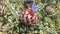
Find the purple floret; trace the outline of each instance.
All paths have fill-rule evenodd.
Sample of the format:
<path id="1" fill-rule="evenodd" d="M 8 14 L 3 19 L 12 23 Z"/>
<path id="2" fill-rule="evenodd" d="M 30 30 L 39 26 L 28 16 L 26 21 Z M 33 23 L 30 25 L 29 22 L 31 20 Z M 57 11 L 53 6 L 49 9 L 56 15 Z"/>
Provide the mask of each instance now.
<path id="1" fill-rule="evenodd" d="M 36 12 L 38 8 L 36 4 L 32 4 L 32 6 L 31 7 L 33 12 Z"/>

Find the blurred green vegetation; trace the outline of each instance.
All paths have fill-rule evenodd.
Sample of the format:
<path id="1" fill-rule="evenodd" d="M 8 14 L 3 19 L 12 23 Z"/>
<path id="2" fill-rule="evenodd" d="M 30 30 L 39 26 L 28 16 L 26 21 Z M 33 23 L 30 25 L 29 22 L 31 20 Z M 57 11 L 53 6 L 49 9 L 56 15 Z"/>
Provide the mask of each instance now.
<path id="1" fill-rule="evenodd" d="M 39 18 L 38 25 L 37 23 L 35 27 L 27 27 L 21 24 L 20 25 L 19 16 L 18 18 L 20 10 L 24 8 L 22 7 L 24 7 L 22 3 L 23 3 L 23 0 L 0 0 L 0 34 L 60 34 L 60 0 L 36 0 L 36 3 L 38 7 L 38 11 L 37 12 Z"/>

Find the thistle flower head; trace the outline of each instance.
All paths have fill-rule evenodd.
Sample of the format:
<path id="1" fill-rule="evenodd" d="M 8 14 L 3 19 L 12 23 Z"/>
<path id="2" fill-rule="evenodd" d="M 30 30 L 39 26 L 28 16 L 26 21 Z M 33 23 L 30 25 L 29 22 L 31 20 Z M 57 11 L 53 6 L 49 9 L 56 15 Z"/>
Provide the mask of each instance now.
<path id="1" fill-rule="evenodd" d="M 25 25 L 27 26 L 31 25 L 29 26 L 35 26 L 37 22 L 37 17 L 34 12 L 33 13 L 31 9 L 23 9 L 23 10 L 20 15 L 21 22 Z"/>

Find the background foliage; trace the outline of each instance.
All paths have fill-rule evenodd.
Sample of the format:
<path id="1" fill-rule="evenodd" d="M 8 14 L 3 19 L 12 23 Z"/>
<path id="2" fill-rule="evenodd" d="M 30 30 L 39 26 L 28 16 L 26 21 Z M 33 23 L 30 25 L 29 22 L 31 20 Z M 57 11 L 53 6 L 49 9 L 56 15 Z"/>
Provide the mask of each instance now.
<path id="1" fill-rule="evenodd" d="M 19 12 L 22 8 L 23 10 L 23 3 L 22 5 L 23 1 L 21 0 L 0 0 L 0 34 L 60 34 L 60 0 L 36 0 L 36 3 L 38 7 L 38 11 L 37 12 L 39 18 L 38 25 L 37 23 L 35 27 L 26 27 L 23 25 L 19 23 L 19 16 L 18 18 L 19 14 Z"/>

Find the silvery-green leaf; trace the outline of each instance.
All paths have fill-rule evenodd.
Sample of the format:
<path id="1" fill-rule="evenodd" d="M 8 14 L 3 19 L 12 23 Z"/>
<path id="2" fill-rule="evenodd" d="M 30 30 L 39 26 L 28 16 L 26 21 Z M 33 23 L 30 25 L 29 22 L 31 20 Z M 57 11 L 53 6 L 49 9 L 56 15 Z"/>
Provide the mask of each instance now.
<path id="1" fill-rule="evenodd" d="M 0 27 L 1 27 L 3 23 L 1 21 L 0 23 Z"/>

